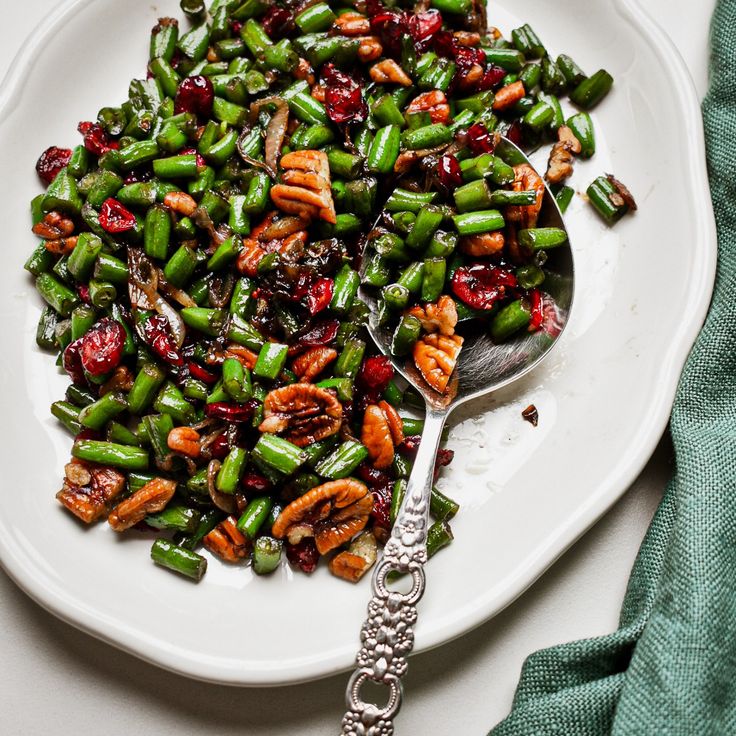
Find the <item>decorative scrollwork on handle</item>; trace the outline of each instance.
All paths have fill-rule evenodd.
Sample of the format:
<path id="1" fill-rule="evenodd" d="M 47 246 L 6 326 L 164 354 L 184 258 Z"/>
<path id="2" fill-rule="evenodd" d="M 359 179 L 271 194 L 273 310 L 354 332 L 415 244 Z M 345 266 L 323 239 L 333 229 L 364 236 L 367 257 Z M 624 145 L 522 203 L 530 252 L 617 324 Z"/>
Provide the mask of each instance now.
<path id="1" fill-rule="evenodd" d="M 414 626 L 417 620 L 417 605 L 425 590 L 424 565 L 427 559 L 426 545 L 429 516 L 430 489 L 435 457 L 445 415 L 428 415 L 423 438 L 406 495 L 390 537 L 372 577 L 372 597 L 368 605 L 368 616 L 361 629 L 361 647 L 356 658 L 357 669 L 352 673 L 346 692 L 347 710 L 342 721 L 342 736 L 392 736 L 394 732 L 393 719 L 401 707 L 403 691 L 401 681 L 408 668 L 407 658 L 414 645 Z M 366 702 L 361 696 L 362 685 L 369 680 L 389 688 L 386 706 Z M 411 576 L 412 588 L 406 593 L 389 590 L 389 576 L 397 573 Z"/>

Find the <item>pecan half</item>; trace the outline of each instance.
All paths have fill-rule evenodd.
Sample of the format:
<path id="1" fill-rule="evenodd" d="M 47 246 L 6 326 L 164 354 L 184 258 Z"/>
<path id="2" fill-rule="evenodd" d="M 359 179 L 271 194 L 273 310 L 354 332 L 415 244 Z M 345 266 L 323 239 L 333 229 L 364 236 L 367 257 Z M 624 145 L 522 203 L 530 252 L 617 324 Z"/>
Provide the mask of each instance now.
<path id="1" fill-rule="evenodd" d="M 179 192 L 170 192 L 165 195 L 163 201 L 163 205 L 177 213 L 188 217 L 194 214 L 197 208 L 197 204 L 193 197 L 186 193 L 178 191 Z"/>
<path id="2" fill-rule="evenodd" d="M 303 447 L 337 433 L 342 423 L 343 410 L 341 404 L 330 391 L 308 383 L 298 383 L 282 387 L 269 392 L 264 401 L 264 419 L 259 428 L 260 432 L 274 433 L 283 433 L 284 437 L 299 447 Z"/>
<path id="3" fill-rule="evenodd" d="M 395 60 L 391 59 L 385 59 L 371 66 L 369 73 L 372 80 L 378 84 L 393 83 L 408 87 L 412 85 L 412 80 Z"/>
<path id="4" fill-rule="evenodd" d="M 446 295 L 442 295 L 436 303 L 429 303 L 422 306 L 416 305 L 409 310 L 409 315 L 413 316 L 421 322 L 423 330 L 428 333 L 439 332 L 444 335 L 453 335 L 458 321 L 456 305 L 453 299 Z"/>
<path id="5" fill-rule="evenodd" d="M 120 532 L 127 530 L 141 521 L 150 513 L 156 513 L 164 509 L 175 493 L 177 485 L 175 481 L 162 478 L 153 478 L 140 489 L 117 505 L 109 515 L 108 522 L 115 531 Z"/>
<path id="6" fill-rule="evenodd" d="M 112 375 L 100 388 L 99 392 L 100 396 L 116 391 L 130 391 L 134 382 L 134 378 L 130 370 L 125 366 L 120 365 L 114 370 Z"/>
<path id="7" fill-rule="evenodd" d="M 74 231 L 74 222 L 57 211 L 51 211 L 44 215 L 43 219 L 33 226 L 32 232 L 38 236 L 46 240 L 52 241 L 66 238 L 72 235 Z"/>
<path id="8" fill-rule="evenodd" d="M 377 545 L 375 535 L 370 531 L 363 531 L 351 543 L 348 550 L 341 552 L 331 559 L 328 565 L 331 572 L 336 576 L 354 583 L 361 579 L 364 574 L 373 566 L 377 557 Z"/>
<path id="9" fill-rule="evenodd" d="M 580 142 L 569 127 L 565 126 L 561 126 L 558 130 L 558 142 L 554 144 L 549 156 L 547 170 L 545 175 L 545 179 L 552 184 L 558 184 L 563 182 L 573 174 L 573 168 L 574 154 L 578 154 L 582 151 Z"/>
<path id="10" fill-rule="evenodd" d="M 337 17 L 334 23 L 334 28 L 338 31 L 340 35 L 351 37 L 360 36 L 371 33 L 370 22 L 368 18 L 357 12 L 346 12 Z"/>
<path id="11" fill-rule="evenodd" d="M 243 246 L 236 259 L 236 267 L 240 273 L 254 278 L 258 272 L 258 265 L 266 254 L 265 250 L 261 248 L 257 241 L 251 238 L 247 238 L 243 240 Z"/>
<path id="12" fill-rule="evenodd" d="M 358 56 L 361 62 L 366 63 L 373 61 L 379 58 L 383 52 L 383 48 L 379 38 L 376 36 L 366 36 L 359 39 Z"/>
<path id="13" fill-rule="evenodd" d="M 192 458 L 199 457 L 201 450 L 199 433 L 194 428 L 182 426 L 172 429 L 169 433 L 167 439 L 167 445 L 172 451 L 177 452 Z"/>
<path id="14" fill-rule="evenodd" d="M 413 350 L 414 363 L 428 384 L 439 393 L 445 392 L 459 355 L 463 341 L 459 335 L 445 336 L 434 333 L 425 335 L 415 343 Z"/>
<path id="15" fill-rule="evenodd" d="M 518 224 L 523 228 L 535 228 L 541 208 L 545 189 L 544 181 L 529 164 L 520 164 L 514 167 L 515 177 L 512 187 L 514 191 L 523 191 L 534 190 L 537 196 L 534 205 L 517 205 L 506 207 L 506 221 Z"/>
<path id="16" fill-rule="evenodd" d="M 229 516 L 219 524 L 203 538 L 203 544 L 208 550 L 222 559 L 229 562 L 237 562 L 245 558 L 248 554 L 250 545 L 248 539 L 237 527 L 237 519 L 233 516 Z"/>
<path id="17" fill-rule="evenodd" d="M 505 238 L 502 231 L 491 232 L 465 236 L 460 239 L 459 246 L 460 251 L 468 255 L 475 257 L 484 257 L 494 255 L 502 251 L 505 244 Z"/>
<path id="18" fill-rule="evenodd" d="M 495 111 L 507 109 L 515 104 L 525 95 L 525 91 L 523 82 L 519 80 L 509 84 L 505 85 L 496 92 L 495 98 L 492 107 Z"/>
<path id="19" fill-rule="evenodd" d="M 336 216 L 331 190 L 331 179 L 327 154 L 322 151 L 310 150 L 301 150 L 286 154 L 281 159 L 280 164 L 284 171 L 282 178 L 283 183 L 274 185 L 271 190 L 271 199 L 278 208 L 284 212 L 298 216 L 305 220 L 320 218 L 334 225 Z"/>
<path id="20" fill-rule="evenodd" d="M 409 105 L 407 109 L 407 114 L 414 114 L 424 112 L 429 112 L 431 123 L 446 123 L 450 117 L 450 108 L 445 94 L 439 90 L 432 90 L 418 95 Z"/>
<path id="21" fill-rule="evenodd" d="M 632 211 L 636 211 L 638 208 L 636 201 L 628 188 L 620 181 L 610 174 L 606 174 L 606 177 L 616 190 L 617 194 L 612 196 L 611 200 L 616 206 L 620 206 L 625 203 Z M 616 196 L 620 197 L 620 201 L 613 201 Z"/>
<path id="22" fill-rule="evenodd" d="M 382 469 L 388 468 L 393 462 L 396 446 L 404 440 L 403 423 L 395 408 L 386 402 L 382 400 L 379 404 L 370 405 L 365 409 L 361 433 L 361 441 L 368 451 L 372 464 L 375 468 Z"/>
<path id="23" fill-rule="evenodd" d="M 292 370 L 300 378 L 300 382 L 305 383 L 310 383 L 315 378 L 331 363 L 337 358 L 338 352 L 332 348 L 326 347 L 314 347 L 309 349 L 293 361 Z"/>
<path id="24" fill-rule="evenodd" d="M 125 485 L 125 477 L 116 470 L 106 467 L 87 465 L 78 461 L 72 461 L 65 466 L 65 477 L 62 489 L 56 495 L 56 499 L 70 511 L 81 520 L 88 524 L 98 519 L 106 513 L 110 502 L 121 493 Z"/>
<path id="25" fill-rule="evenodd" d="M 346 478 L 325 483 L 312 489 L 289 504 L 277 518 L 272 527 L 271 534 L 278 538 L 287 537 L 291 544 L 298 544 L 304 537 L 313 536 L 319 553 L 324 554 L 338 547 L 351 539 L 367 525 L 373 505 L 373 498 L 367 487 L 361 482 L 351 478 Z"/>

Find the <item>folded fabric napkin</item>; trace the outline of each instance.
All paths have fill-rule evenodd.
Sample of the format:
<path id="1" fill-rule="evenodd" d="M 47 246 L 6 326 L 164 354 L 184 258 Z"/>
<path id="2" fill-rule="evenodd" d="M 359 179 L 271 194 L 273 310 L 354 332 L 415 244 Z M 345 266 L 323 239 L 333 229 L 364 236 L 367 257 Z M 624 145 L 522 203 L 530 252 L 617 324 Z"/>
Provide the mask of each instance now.
<path id="1" fill-rule="evenodd" d="M 711 87 L 703 105 L 710 182 L 718 232 L 719 260 L 713 300 L 708 318 L 683 371 L 669 424 L 676 456 L 676 471 L 643 542 L 630 579 L 617 631 L 609 635 L 562 645 L 534 653 L 525 662 L 510 715 L 490 732 L 494 736 L 580 736 L 652 734 L 672 736 L 736 735 L 736 0 L 719 0 L 712 23 Z"/>

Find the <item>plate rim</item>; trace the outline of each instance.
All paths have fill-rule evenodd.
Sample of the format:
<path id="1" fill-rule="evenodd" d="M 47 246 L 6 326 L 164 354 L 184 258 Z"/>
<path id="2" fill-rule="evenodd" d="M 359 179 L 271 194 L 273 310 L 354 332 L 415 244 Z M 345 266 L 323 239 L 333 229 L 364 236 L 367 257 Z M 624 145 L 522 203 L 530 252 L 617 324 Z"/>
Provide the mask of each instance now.
<path id="1" fill-rule="evenodd" d="M 619 470 L 612 472 L 598 484 L 590 502 L 580 507 L 556 533 L 545 538 L 546 543 L 528 563 L 526 573 L 508 581 L 501 596 L 497 593 L 478 597 L 461 618 L 438 625 L 422 639 L 415 652 L 425 651 L 457 638 L 493 617 L 525 591 L 570 547 L 620 499 L 646 465 L 667 426 L 681 371 L 699 333 L 708 311 L 714 283 L 717 258 L 717 237 L 706 167 L 705 142 L 699 99 L 689 70 L 672 40 L 637 0 L 614 0 L 614 6 L 629 22 L 632 28 L 646 40 L 667 70 L 676 103 L 681 110 L 684 129 L 692 146 L 688 147 L 696 238 L 695 248 L 704 256 L 695 262 L 684 312 L 694 316 L 673 335 L 671 347 L 662 364 L 661 381 L 652 396 L 648 417 L 639 434 L 645 437 Z M 345 671 L 352 666 L 341 650 L 321 663 L 317 672 L 312 665 L 300 664 L 276 673 L 266 670 L 257 681 L 223 660 L 205 662 L 186 651 L 175 651 L 157 638 L 143 636 L 123 623 L 106 620 L 72 595 L 65 595 L 58 587 L 50 588 L 42 577 L 30 573 L 23 563 L 23 556 L 0 535 L 0 565 L 17 586 L 43 608 L 72 626 L 152 664 L 186 677 L 224 685 L 264 687 L 303 683 Z M 0 123 L 12 113 L 12 102 L 21 92 L 23 79 L 43 49 L 44 42 L 68 16 L 99 0 L 66 0 L 42 20 L 31 32 L 11 63 L 0 85 Z"/>

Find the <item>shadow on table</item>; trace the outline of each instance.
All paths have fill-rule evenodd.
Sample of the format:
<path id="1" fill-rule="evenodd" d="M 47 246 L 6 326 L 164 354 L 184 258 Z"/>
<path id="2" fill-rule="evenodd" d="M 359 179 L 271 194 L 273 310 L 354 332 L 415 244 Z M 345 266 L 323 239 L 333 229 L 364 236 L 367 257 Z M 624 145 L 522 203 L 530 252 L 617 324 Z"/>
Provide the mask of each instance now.
<path id="1" fill-rule="evenodd" d="M 0 575 L 0 594 L 14 617 L 24 622 L 27 636 L 44 652 L 44 658 L 63 663 L 70 676 L 81 681 L 91 680 L 114 701 L 122 699 L 133 704 L 145 720 L 145 710 L 154 710 L 157 720 L 170 724 L 171 733 L 262 734 L 282 734 L 316 733 L 328 714 L 334 714 L 335 734 L 343 709 L 343 696 L 346 679 L 344 674 L 299 686 L 253 689 L 227 687 L 198 682 L 159 669 L 93 638 L 56 619 L 23 595 L 4 575 Z M 556 562 L 549 571 L 515 602 L 494 618 L 453 643 L 413 657 L 406 683 L 409 707 L 413 697 L 426 699 L 442 692 L 447 683 L 459 678 L 481 658 L 486 658 L 519 634 L 520 612 L 534 609 L 562 583 L 608 530 L 619 505 Z M 659 469 L 643 483 L 641 477 L 633 487 L 648 494 L 661 494 L 670 452 L 669 441 L 663 440 L 655 454 Z M 501 691 L 489 672 L 487 687 L 489 699 L 503 698 L 506 709 L 510 703 L 511 690 Z M 655 508 L 658 498 L 644 499 L 645 508 Z"/>

